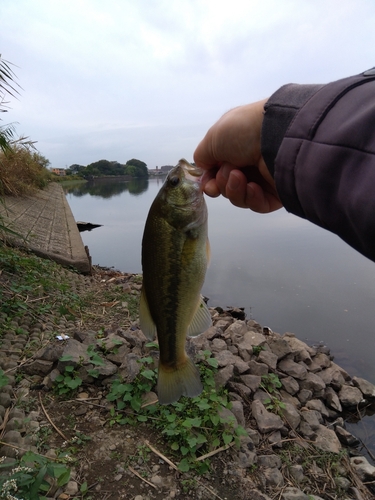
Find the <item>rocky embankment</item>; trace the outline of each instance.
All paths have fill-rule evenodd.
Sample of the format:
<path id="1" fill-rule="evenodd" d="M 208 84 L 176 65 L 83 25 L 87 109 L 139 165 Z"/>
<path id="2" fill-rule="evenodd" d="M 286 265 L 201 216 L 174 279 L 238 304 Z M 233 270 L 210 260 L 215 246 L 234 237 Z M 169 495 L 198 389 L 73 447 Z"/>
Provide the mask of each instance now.
<path id="1" fill-rule="evenodd" d="M 239 449 L 232 448 L 223 454 L 225 465 L 223 472 L 228 484 L 234 484 L 234 499 L 272 500 L 317 500 L 321 499 L 366 500 L 374 498 L 375 468 L 354 450 L 359 441 L 345 429 L 344 412 L 375 400 L 375 386 L 359 377 L 352 377 L 335 363 L 326 348 L 308 346 L 290 333 L 278 334 L 252 320 L 246 320 L 241 309 L 225 311 L 211 308 L 213 326 L 200 336 L 188 340 L 187 351 L 193 357 L 201 351 L 211 350 L 219 365 L 215 380 L 217 387 L 227 387 L 232 404 L 232 409 L 224 411 L 246 430 Z M 101 339 L 97 334 L 98 330 L 78 329 L 75 321 L 60 320 L 58 333 L 63 334 L 62 340 L 56 340 L 56 322 L 47 330 L 45 325 L 16 325 L 23 333 L 8 332 L 2 339 L 0 365 L 8 378 L 8 384 L 0 388 L 0 416 L 2 431 L 0 455 L 10 462 L 27 449 L 38 451 L 38 431 L 42 417 L 40 411 L 28 411 L 25 401 L 34 390 L 49 391 L 57 377 L 64 372 L 67 362 L 76 367 L 85 387 L 95 387 L 98 405 L 108 409 L 106 397 L 109 382 L 119 375 L 126 382 L 132 382 L 140 370 L 137 360 L 150 352 L 145 338 L 135 322 L 116 327 L 103 325 Z M 138 500 L 178 497 L 180 492 L 176 476 L 170 474 L 167 490 L 159 497 L 151 490 L 138 495 Z M 89 345 L 98 346 L 104 364 L 94 367 L 97 371 L 95 380 L 89 373 L 93 368 L 93 351 L 88 349 Z M 322 464 L 322 458 L 337 454 L 337 466 L 333 474 L 328 473 Z M 44 338 L 43 344 L 28 360 L 19 356 L 33 340 L 38 344 Z M 126 276 L 111 280 L 114 285 L 125 282 L 135 293 L 139 293 L 140 285 Z M 52 498 L 75 498 L 64 491 Z M 26 376 L 19 384 L 16 379 L 17 372 Z M 216 488 L 215 496 L 220 499 L 220 489 Z M 77 489 L 71 480 L 69 488 Z M 190 498 L 205 498 L 197 494 Z"/>

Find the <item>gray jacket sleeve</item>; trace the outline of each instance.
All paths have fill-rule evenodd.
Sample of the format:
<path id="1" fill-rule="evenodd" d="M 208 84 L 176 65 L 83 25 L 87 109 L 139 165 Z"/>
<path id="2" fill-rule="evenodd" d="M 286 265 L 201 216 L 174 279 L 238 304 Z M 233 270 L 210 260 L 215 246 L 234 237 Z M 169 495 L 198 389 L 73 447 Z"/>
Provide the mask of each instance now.
<path id="1" fill-rule="evenodd" d="M 262 133 L 262 153 L 268 168 L 274 177 L 280 199 L 287 210 L 316 224 L 336 234 L 362 254 L 375 261 L 375 69 L 325 85 L 286 85 L 273 94 L 266 104 Z"/>

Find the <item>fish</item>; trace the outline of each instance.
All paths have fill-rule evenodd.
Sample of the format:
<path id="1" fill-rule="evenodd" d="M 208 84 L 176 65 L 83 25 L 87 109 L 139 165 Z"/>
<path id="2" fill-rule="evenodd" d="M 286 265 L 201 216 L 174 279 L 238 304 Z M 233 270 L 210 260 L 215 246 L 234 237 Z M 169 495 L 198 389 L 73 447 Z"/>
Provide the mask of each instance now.
<path id="1" fill-rule="evenodd" d="M 148 339 L 153 340 L 157 334 L 159 346 L 159 359 L 157 389 L 159 403 L 164 405 L 176 402 L 182 396 L 197 397 L 203 389 L 198 368 L 187 354 L 185 348 L 187 336 L 196 336 L 207 330 L 212 324 L 211 315 L 201 293 L 210 256 L 207 224 L 208 214 L 202 188 L 198 179 L 202 174 L 201 170 L 182 158 L 175 167 L 171 170 L 151 206 L 146 220 L 142 242 L 142 263 L 143 279 L 139 310 L 141 330 Z"/>

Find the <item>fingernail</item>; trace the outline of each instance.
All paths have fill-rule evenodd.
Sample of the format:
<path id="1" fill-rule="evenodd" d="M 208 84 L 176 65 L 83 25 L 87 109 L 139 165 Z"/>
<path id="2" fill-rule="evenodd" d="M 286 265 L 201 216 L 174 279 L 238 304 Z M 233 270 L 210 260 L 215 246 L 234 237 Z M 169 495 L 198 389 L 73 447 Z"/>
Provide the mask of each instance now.
<path id="1" fill-rule="evenodd" d="M 228 185 L 227 183 L 228 188 L 232 190 L 236 190 L 238 187 L 240 183 L 240 181 L 236 175 L 234 174 L 229 176 Z"/>
<path id="2" fill-rule="evenodd" d="M 221 172 L 222 177 L 227 181 L 230 175 L 231 170 L 232 172 L 232 167 L 231 169 L 230 165 L 223 165 L 220 170 Z"/>

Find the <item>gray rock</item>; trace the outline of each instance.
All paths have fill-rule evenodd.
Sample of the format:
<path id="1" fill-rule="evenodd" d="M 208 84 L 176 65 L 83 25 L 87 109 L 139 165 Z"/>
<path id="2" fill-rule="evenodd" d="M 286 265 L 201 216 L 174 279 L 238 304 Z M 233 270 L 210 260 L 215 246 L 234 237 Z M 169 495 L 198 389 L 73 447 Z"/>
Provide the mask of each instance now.
<path id="1" fill-rule="evenodd" d="M 316 433 L 312 428 L 306 421 L 302 420 L 299 427 L 298 431 L 303 437 L 307 439 L 312 440 L 315 438 L 316 434 Z"/>
<path id="2" fill-rule="evenodd" d="M 30 364 L 26 365 L 23 367 L 23 371 L 29 375 L 37 375 L 44 376 L 48 374 L 52 369 L 53 365 L 53 362 L 40 359 L 34 359 Z"/>
<path id="3" fill-rule="evenodd" d="M 241 320 L 237 320 L 230 324 L 225 331 L 225 338 L 230 338 L 233 344 L 239 344 L 242 340 L 244 336 L 248 329 L 246 322 Z"/>
<path id="4" fill-rule="evenodd" d="M 314 441 L 315 446 L 324 451 L 335 453 L 339 453 L 341 449 L 341 444 L 334 431 L 322 425 L 320 425 L 316 432 L 316 437 Z"/>
<path id="5" fill-rule="evenodd" d="M 239 425 L 240 425 L 244 427 L 245 425 L 245 421 L 243 405 L 241 401 L 232 401 L 232 406 L 231 410 L 233 414 L 234 414 Z"/>
<path id="6" fill-rule="evenodd" d="M 232 379 L 234 371 L 234 367 L 232 364 L 228 364 L 228 365 L 221 369 L 214 376 L 216 388 L 223 387 L 225 387 L 229 381 L 230 380 Z"/>
<path id="7" fill-rule="evenodd" d="M 317 430 L 320 426 L 323 421 L 321 414 L 318 411 L 314 410 L 309 410 L 305 411 L 301 411 L 301 415 L 302 419 L 310 425 L 313 430 Z"/>
<path id="8" fill-rule="evenodd" d="M 284 424 L 282 420 L 279 416 L 267 411 L 263 404 L 259 400 L 253 401 L 251 406 L 252 414 L 255 419 L 257 423 L 258 428 L 261 433 L 269 433 L 282 428 Z"/>
<path id="9" fill-rule="evenodd" d="M 278 365 L 278 369 L 290 376 L 297 379 L 302 380 L 306 379 L 307 375 L 307 371 L 305 367 L 301 364 L 297 363 L 290 359 L 285 359 L 280 361 Z"/>
<path id="10" fill-rule="evenodd" d="M 222 423 L 226 426 L 231 429 L 235 428 L 239 425 L 238 424 L 236 417 L 233 412 L 232 412 L 228 409 L 222 407 L 219 411 L 218 413 Z"/>
<path id="11" fill-rule="evenodd" d="M 239 357 L 238 356 L 234 364 L 234 372 L 238 375 L 240 375 L 249 371 L 249 366 L 248 362 L 242 361 L 244 360 Z"/>
<path id="12" fill-rule="evenodd" d="M 278 360 L 280 360 L 292 352 L 292 350 L 287 340 L 284 339 L 280 337 L 272 337 L 267 340 L 267 344 L 268 344 L 272 352 L 277 356 Z"/>
<path id="13" fill-rule="evenodd" d="M 276 355 L 270 351 L 266 350 L 263 350 L 259 353 L 258 358 L 258 362 L 266 364 L 271 370 L 276 370 L 277 363 L 278 359 Z"/>
<path id="14" fill-rule="evenodd" d="M 282 402 L 287 403 L 289 403 L 298 409 L 301 407 L 301 404 L 299 400 L 295 397 L 291 395 L 282 389 L 280 390 L 280 394 Z"/>
<path id="15" fill-rule="evenodd" d="M 298 488 L 292 487 L 288 487 L 283 491 L 281 496 L 282 500 L 309 500 L 309 497 L 300 490 Z"/>
<path id="16" fill-rule="evenodd" d="M 321 370 L 325 369 L 331 366 L 332 362 L 328 355 L 327 355 L 323 353 L 319 353 L 314 356 L 313 361 L 320 366 Z"/>
<path id="17" fill-rule="evenodd" d="M 249 449 L 242 449 L 238 452 L 237 459 L 237 464 L 242 468 L 249 468 L 254 465 L 257 461 L 257 457 L 256 452 L 248 450 Z"/>
<path id="18" fill-rule="evenodd" d="M 362 378 L 354 376 L 352 380 L 355 387 L 359 388 L 359 389 L 363 394 L 366 398 L 375 398 L 375 385 L 369 382 Z"/>
<path id="19" fill-rule="evenodd" d="M 262 381 L 260 376 L 253 375 L 249 375 L 245 374 L 247 375 L 242 375 L 240 378 L 244 384 L 254 392 L 260 387 L 261 381 Z"/>
<path id="20" fill-rule="evenodd" d="M 310 410 L 315 410 L 325 417 L 329 418 L 329 414 L 328 411 L 323 402 L 319 399 L 312 399 L 306 403 L 306 407 Z"/>
<path id="21" fill-rule="evenodd" d="M 332 385 L 336 390 L 340 388 L 346 381 L 350 380 L 350 377 L 345 370 L 344 370 L 335 363 L 331 362 L 331 366 L 327 368 L 322 370 L 319 374 L 320 378 L 324 381 L 326 385 Z"/>
<path id="22" fill-rule="evenodd" d="M 219 351 L 227 350 L 227 344 L 223 339 L 219 338 L 215 338 L 211 343 L 211 351 L 214 352 L 221 352 Z"/>
<path id="23" fill-rule="evenodd" d="M 354 387 L 347 385 L 343 385 L 338 395 L 340 401 L 343 406 L 349 407 L 356 406 L 363 400 L 363 396 L 361 391 L 356 387 Z"/>
<path id="24" fill-rule="evenodd" d="M 130 352 L 130 348 L 126 345 L 122 345 L 116 349 L 116 352 L 112 352 L 106 355 L 106 359 L 119 366 L 122 364 L 126 356 Z"/>
<path id="25" fill-rule="evenodd" d="M 282 473 L 277 469 L 279 468 L 268 468 L 263 471 L 263 472 L 266 482 L 267 487 L 272 488 L 279 487 L 283 487 L 284 485 L 284 479 Z"/>
<path id="26" fill-rule="evenodd" d="M 353 457 L 350 459 L 350 463 L 357 473 L 363 482 L 364 481 L 374 481 L 375 479 L 375 467 L 369 464 L 369 463 L 365 457 Z"/>
<path id="27" fill-rule="evenodd" d="M 321 377 L 313 373 L 309 372 L 304 380 L 301 380 L 300 385 L 301 389 L 306 389 L 310 390 L 314 393 L 318 393 L 320 391 L 324 390 L 326 386 L 324 382 Z"/>
<path id="28" fill-rule="evenodd" d="M 340 412 L 342 411 L 342 407 L 338 396 L 332 387 L 327 387 L 325 391 L 325 398 L 326 402 L 329 407 L 330 408 L 336 411 Z"/>
<path id="29" fill-rule="evenodd" d="M 280 380 L 283 387 L 288 393 L 292 395 L 296 394 L 299 390 L 299 385 L 297 381 L 292 377 L 288 376 Z"/>
<path id="30" fill-rule="evenodd" d="M 65 489 L 65 493 L 70 496 L 74 496 L 78 493 L 79 489 L 79 486 L 77 482 L 75 481 L 69 481 L 66 486 Z"/>
<path id="31" fill-rule="evenodd" d="M 310 390 L 306 389 L 301 389 L 299 393 L 297 395 L 298 398 L 301 403 L 304 404 L 312 398 L 313 394 L 314 393 Z"/>
<path id="32" fill-rule="evenodd" d="M 244 384 L 240 383 L 232 382 L 229 383 L 229 388 L 234 391 L 242 397 L 243 399 L 247 397 L 250 397 L 252 392 L 251 389 Z"/>
<path id="33" fill-rule="evenodd" d="M 35 355 L 36 360 L 37 359 L 43 359 L 41 360 L 56 362 L 62 355 L 65 348 L 65 346 L 64 342 L 60 342 L 56 341 L 47 345 L 46 347 L 39 350 L 37 352 Z"/>
<path id="34" fill-rule="evenodd" d="M 259 363 L 254 360 L 250 360 L 249 363 L 249 370 L 252 375 L 260 376 L 269 374 L 268 373 L 268 369 L 269 369 L 267 365 L 263 363 Z"/>
<path id="35" fill-rule="evenodd" d="M 360 442 L 355 436 L 348 431 L 342 427 L 338 425 L 336 425 L 335 430 L 337 436 L 342 444 L 346 445 L 344 446 L 354 447 L 359 446 Z"/>
<path id="36" fill-rule="evenodd" d="M 126 383 L 131 383 L 136 377 L 139 374 L 141 366 L 138 361 L 140 358 L 137 354 L 129 353 L 126 357 L 124 362 L 120 367 L 119 372 L 122 377 Z"/>
<path id="37" fill-rule="evenodd" d="M 64 371 L 66 366 L 75 366 L 73 367 L 81 366 L 86 363 L 89 363 L 90 359 L 89 360 L 88 346 L 81 343 L 74 339 L 70 339 L 66 341 L 64 351 L 63 350 L 64 362 L 59 359 L 58 363 L 57 368 L 62 374 Z"/>
<path id="38" fill-rule="evenodd" d="M 281 459 L 278 455 L 274 454 L 270 454 L 272 455 L 259 455 L 258 458 L 258 465 L 267 468 L 276 468 L 280 469 L 282 464 Z"/>
<path id="39" fill-rule="evenodd" d="M 215 323 L 214 326 L 219 329 L 221 329 L 224 333 L 228 327 L 233 323 L 233 318 L 227 317 L 225 318 L 221 318 L 216 321 L 215 319 Z"/>
<path id="40" fill-rule="evenodd" d="M 295 465 L 291 465 L 289 469 L 290 473 L 297 483 L 301 483 L 305 481 L 307 479 L 304 473 L 302 465 L 298 464 L 293 464 Z"/>
<path id="41" fill-rule="evenodd" d="M 273 431 L 268 437 L 268 441 L 271 446 L 280 448 L 282 447 L 281 440 L 282 439 L 280 431 Z"/>
<path id="42" fill-rule="evenodd" d="M 283 417 L 291 428 L 294 430 L 299 426 L 301 419 L 300 413 L 297 410 L 292 404 L 288 403 L 284 403 L 285 407 L 281 409 L 281 412 Z"/>
<path id="43" fill-rule="evenodd" d="M 250 490 L 249 491 L 249 498 L 252 500 L 271 500 L 271 498 L 265 494 L 259 491 L 259 490 L 252 489 Z"/>
<path id="44" fill-rule="evenodd" d="M 11 399 L 10 394 L 2 392 L 4 393 L 0 393 L 0 406 L 4 406 L 2 407 L 7 408 L 11 405 Z"/>
<path id="45" fill-rule="evenodd" d="M 219 368 L 220 367 L 224 367 L 230 364 L 234 365 L 234 364 L 236 360 L 236 356 L 231 353 L 230 351 L 226 350 L 214 353 L 214 357 L 217 359 Z"/>
<path id="46" fill-rule="evenodd" d="M 270 401 L 270 397 L 268 393 L 261 389 L 259 389 L 254 393 L 253 398 L 254 401 L 259 401 L 263 404 L 269 403 Z"/>

